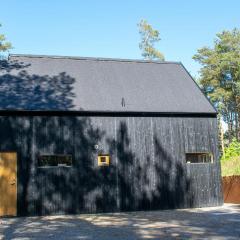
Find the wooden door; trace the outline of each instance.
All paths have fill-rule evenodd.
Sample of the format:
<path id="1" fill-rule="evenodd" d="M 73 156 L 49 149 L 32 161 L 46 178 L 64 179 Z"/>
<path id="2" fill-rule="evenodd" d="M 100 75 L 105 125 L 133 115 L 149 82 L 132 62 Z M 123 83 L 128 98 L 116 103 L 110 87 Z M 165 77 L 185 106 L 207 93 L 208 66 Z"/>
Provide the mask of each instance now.
<path id="1" fill-rule="evenodd" d="M 17 154 L 13 152 L 1 152 L 0 155 L 0 216 L 16 216 L 17 214 Z"/>

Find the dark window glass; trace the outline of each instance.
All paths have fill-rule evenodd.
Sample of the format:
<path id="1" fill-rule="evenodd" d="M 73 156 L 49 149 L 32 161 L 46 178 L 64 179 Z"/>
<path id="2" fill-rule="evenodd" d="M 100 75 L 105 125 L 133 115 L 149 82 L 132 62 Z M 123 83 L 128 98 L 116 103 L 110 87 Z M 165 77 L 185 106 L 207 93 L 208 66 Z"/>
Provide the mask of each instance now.
<path id="1" fill-rule="evenodd" d="M 106 160 L 107 162 L 106 156 L 102 156 L 101 155 L 100 160 L 102 163 L 106 163 Z"/>
<path id="2" fill-rule="evenodd" d="M 213 157 L 211 153 L 186 153 L 186 162 L 189 163 L 212 163 L 213 161 Z"/>
<path id="3" fill-rule="evenodd" d="M 38 167 L 44 167 L 61 166 L 71 166 L 72 164 L 72 156 L 70 155 L 40 155 L 38 159 Z"/>

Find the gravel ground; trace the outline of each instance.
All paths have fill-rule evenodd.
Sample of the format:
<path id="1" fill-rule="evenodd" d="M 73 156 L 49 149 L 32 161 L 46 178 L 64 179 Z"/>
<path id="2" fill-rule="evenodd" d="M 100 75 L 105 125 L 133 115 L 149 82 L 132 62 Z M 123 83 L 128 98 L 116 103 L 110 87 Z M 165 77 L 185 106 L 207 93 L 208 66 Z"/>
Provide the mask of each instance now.
<path id="1" fill-rule="evenodd" d="M 194 209 L 171 210 L 161 211 L 143 212 L 121 213 L 109 214 L 53 216 L 14 218 L 4 218 L 0 219 L 0 239 L 16 239 L 20 240 L 35 239 L 63 239 L 110 240 L 115 240 L 154 239 L 240 239 L 240 205 L 226 204 L 221 207 Z"/>

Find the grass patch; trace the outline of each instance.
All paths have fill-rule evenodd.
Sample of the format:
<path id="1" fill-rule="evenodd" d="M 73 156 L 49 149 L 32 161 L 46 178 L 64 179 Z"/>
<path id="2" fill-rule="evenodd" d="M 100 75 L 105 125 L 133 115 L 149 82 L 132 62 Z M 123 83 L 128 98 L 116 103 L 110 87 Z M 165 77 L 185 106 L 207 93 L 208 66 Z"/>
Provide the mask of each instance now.
<path id="1" fill-rule="evenodd" d="M 227 176 L 240 175 L 240 156 L 236 157 L 233 157 L 229 159 L 225 160 L 221 160 L 221 164 L 222 176 Z"/>

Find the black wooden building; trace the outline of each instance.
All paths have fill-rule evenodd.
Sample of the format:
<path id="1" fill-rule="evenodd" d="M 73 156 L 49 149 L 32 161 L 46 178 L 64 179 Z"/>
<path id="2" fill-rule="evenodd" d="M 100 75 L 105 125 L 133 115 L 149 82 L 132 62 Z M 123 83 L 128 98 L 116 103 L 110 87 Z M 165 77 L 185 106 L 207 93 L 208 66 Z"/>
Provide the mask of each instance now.
<path id="1" fill-rule="evenodd" d="M 23 55 L 11 55 L 8 61 L 2 61 L 0 67 L 0 153 L 17 153 L 16 214 L 20 216 L 70 213 L 68 214 L 146 210 L 214 206 L 222 204 L 221 175 L 218 154 L 217 125 L 216 111 L 198 87 L 181 63 L 171 62 L 156 62 L 133 60 Z"/>

